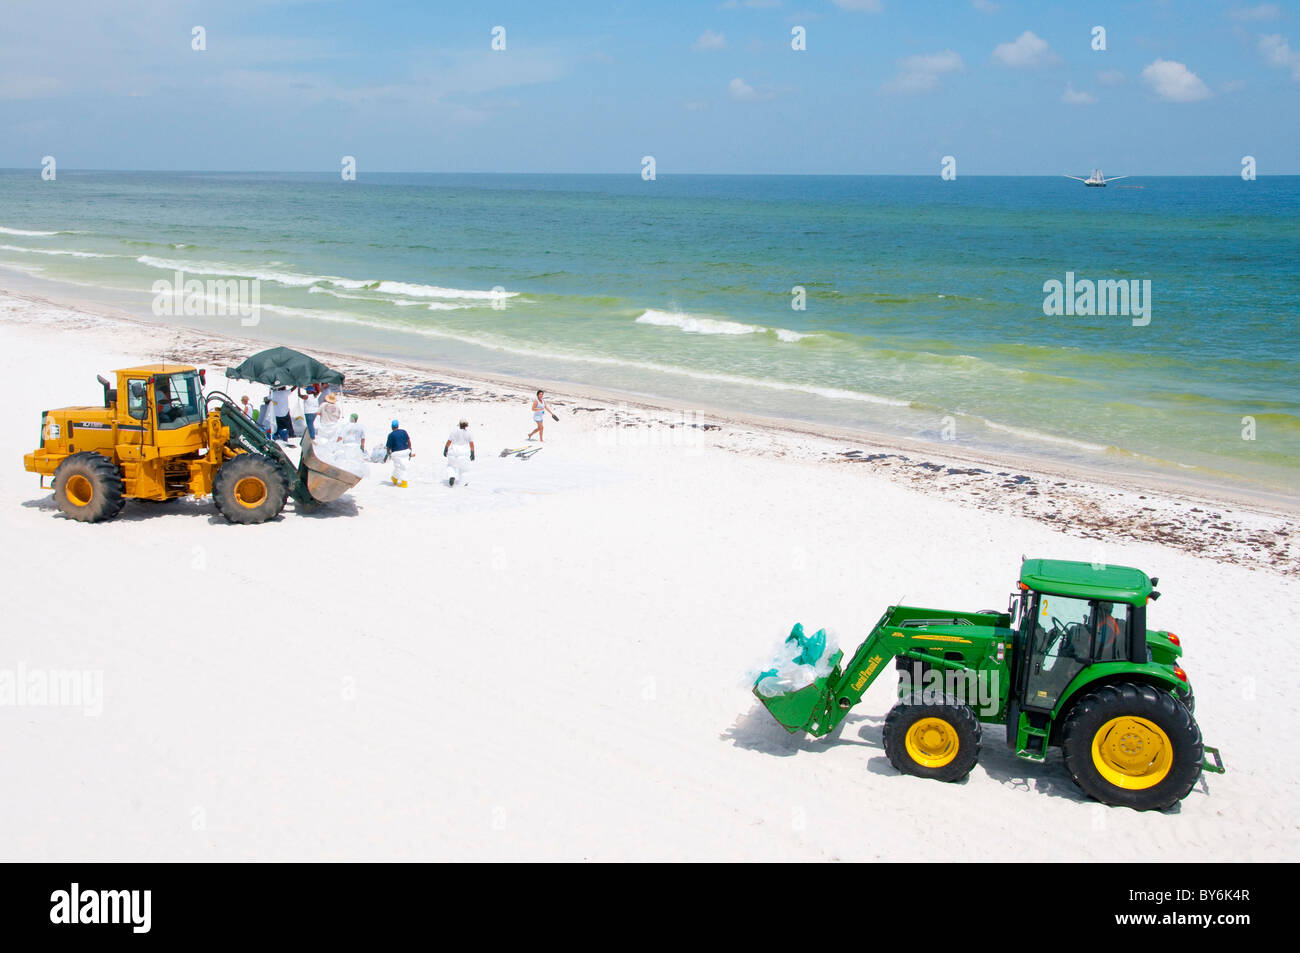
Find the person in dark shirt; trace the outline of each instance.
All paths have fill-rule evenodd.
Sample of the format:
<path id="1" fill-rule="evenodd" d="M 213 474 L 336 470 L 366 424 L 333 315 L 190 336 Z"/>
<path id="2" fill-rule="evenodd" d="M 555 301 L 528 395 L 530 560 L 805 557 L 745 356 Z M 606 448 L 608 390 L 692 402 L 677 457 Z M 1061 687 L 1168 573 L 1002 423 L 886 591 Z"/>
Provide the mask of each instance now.
<path id="1" fill-rule="evenodd" d="M 392 420 L 391 425 L 391 430 L 386 443 L 388 453 L 393 462 L 392 484 L 396 486 L 407 487 L 406 470 L 410 459 L 413 455 L 411 440 L 408 433 L 400 427 L 399 420 Z"/>

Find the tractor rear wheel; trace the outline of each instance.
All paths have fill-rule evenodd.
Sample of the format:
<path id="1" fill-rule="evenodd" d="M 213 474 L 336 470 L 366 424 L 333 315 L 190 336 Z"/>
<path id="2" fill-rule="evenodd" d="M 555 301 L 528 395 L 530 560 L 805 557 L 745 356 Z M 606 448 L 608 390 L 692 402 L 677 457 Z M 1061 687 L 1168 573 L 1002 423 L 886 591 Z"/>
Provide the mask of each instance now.
<path id="1" fill-rule="evenodd" d="M 896 703 L 887 716 L 883 733 L 884 749 L 892 765 L 902 773 L 949 782 L 961 780 L 967 776 L 978 760 L 981 732 L 979 721 L 970 707 L 949 696 L 927 702 L 919 692 Z"/>
<path id="2" fill-rule="evenodd" d="M 100 522 L 114 519 L 126 503 L 123 481 L 117 468 L 107 457 L 95 452 L 81 452 L 72 455 L 59 464 L 54 474 L 54 498 L 59 509 L 69 518 L 86 522 Z"/>
<path id="3" fill-rule="evenodd" d="M 1164 810 L 1188 795 L 1201 772 L 1203 745 L 1201 733 L 1189 709 L 1170 693 L 1144 684 L 1124 683 L 1103 686 L 1081 698 L 1073 707 L 1063 726 L 1061 743 L 1067 769 L 1077 785 L 1090 796 L 1104 803 L 1142 810 Z"/>
<path id="4" fill-rule="evenodd" d="M 229 522 L 240 524 L 263 523 L 278 516 L 283 509 L 288 493 L 288 483 L 278 467 L 259 454 L 241 453 L 220 467 L 214 479 L 212 495 L 217 510 Z"/>

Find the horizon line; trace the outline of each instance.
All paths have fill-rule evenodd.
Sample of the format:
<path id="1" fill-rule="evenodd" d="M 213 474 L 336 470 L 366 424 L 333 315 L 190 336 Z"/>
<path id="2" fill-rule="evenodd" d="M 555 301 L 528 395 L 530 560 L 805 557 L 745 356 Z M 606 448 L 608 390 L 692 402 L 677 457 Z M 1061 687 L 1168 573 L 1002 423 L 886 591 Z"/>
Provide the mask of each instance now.
<path id="1" fill-rule="evenodd" d="M 942 177 L 936 172 L 710 172 L 679 171 L 675 172 L 657 172 L 655 178 L 691 176 L 740 177 L 861 177 L 921 178 Z M 212 175 L 217 174 L 258 174 L 339 175 L 339 169 L 197 169 L 165 168 L 157 169 L 72 167 L 58 170 L 62 172 L 103 172 L 137 174 L 159 173 Z M 371 170 L 357 173 L 357 181 L 364 175 L 447 175 L 624 176 L 641 178 L 640 170 L 591 172 L 520 171 Z M 1240 171 L 1220 173 L 1188 172 L 1142 173 L 1126 173 L 1126 178 L 1240 178 Z M 1042 178 L 1071 177 L 1065 173 L 1036 172 L 1032 173 L 986 173 L 962 173 L 953 178 Z M 1 173 L 18 172 L 41 174 L 41 165 L 14 167 L 0 167 Z M 1257 173 L 1257 178 L 1276 178 L 1300 176 L 1298 172 Z"/>

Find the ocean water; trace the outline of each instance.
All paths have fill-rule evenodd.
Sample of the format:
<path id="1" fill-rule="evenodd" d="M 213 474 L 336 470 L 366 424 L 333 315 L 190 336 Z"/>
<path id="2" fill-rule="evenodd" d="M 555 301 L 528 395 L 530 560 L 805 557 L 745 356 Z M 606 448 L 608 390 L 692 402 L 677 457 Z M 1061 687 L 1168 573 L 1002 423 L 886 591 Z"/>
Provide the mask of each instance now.
<path id="1" fill-rule="evenodd" d="M 1245 488 L 1294 492 L 1300 472 L 1300 177 L 1140 178 L 1093 190 L 1062 177 L 663 176 L 648 182 L 635 175 L 369 175 L 344 183 L 337 174 L 60 173 L 51 183 L 26 170 L 0 173 L 0 266 L 152 317 L 153 282 L 174 277 L 258 279 L 262 308 L 256 328 L 231 315 L 158 319 L 277 342 L 397 357 L 477 371 L 586 384 L 722 408 L 1121 469 L 1147 469 Z M 1068 280 L 1136 280 L 1150 314 L 1044 314 L 1045 282 Z"/>

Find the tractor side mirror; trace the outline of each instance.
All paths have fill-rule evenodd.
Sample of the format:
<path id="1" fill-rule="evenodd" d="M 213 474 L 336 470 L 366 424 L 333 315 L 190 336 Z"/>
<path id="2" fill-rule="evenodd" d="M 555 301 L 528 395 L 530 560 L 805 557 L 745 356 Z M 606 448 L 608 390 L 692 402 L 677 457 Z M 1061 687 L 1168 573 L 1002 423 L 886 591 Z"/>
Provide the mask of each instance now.
<path id="1" fill-rule="evenodd" d="M 198 372 L 201 386 L 206 387 L 206 369 L 201 368 Z"/>

